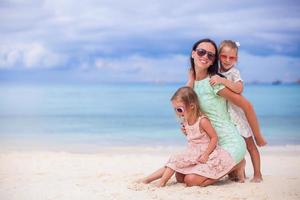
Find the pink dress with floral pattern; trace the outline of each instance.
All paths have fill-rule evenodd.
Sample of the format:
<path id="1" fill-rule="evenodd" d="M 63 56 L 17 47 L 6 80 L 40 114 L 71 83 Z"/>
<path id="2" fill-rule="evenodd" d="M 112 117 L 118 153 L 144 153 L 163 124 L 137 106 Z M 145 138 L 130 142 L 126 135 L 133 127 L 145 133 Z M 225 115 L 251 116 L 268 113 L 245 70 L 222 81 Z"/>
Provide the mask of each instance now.
<path id="1" fill-rule="evenodd" d="M 185 174 L 195 174 L 203 176 L 208 178 L 215 179 L 219 179 L 230 171 L 235 164 L 234 160 L 228 152 L 217 145 L 214 151 L 209 155 L 209 160 L 205 163 L 200 163 L 198 160 L 202 153 L 204 153 L 208 146 L 210 139 L 206 132 L 200 127 L 200 120 L 207 116 L 200 116 L 195 124 L 191 125 L 185 124 L 186 131 L 188 144 L 186 150 L 180 153 L 171 156 L 167 162 L 166 166 L 180 173 Z"/>

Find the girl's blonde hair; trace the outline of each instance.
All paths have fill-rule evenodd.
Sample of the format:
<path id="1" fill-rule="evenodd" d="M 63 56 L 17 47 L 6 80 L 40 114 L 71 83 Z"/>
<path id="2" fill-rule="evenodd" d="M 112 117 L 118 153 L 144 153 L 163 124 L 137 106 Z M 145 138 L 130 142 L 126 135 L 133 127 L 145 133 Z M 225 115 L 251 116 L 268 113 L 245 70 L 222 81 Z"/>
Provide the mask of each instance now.
<path id="1" fill-rule="evenodd" d="M 200 108 L 199 100 L 196 93 L 195 92 L 192 88 L 186 86 L 178 89 L 172 97 L 170 101 L 177 100 L 181 102 L 185 105 L 186 108 L 190 107 L 191 104 L 194 104 L 195 106 L 196 117 L 201 115 Z"/>
<path id="2" fill-rule="evenodd" d="M 223 48 L 226 46 L 228 47 L 236 50 L 236 56 L 238 56 L 238 47 L 237 43 L 231 40 L 223 40 L 219 46 L 219 54 L 221 53 Z"/>

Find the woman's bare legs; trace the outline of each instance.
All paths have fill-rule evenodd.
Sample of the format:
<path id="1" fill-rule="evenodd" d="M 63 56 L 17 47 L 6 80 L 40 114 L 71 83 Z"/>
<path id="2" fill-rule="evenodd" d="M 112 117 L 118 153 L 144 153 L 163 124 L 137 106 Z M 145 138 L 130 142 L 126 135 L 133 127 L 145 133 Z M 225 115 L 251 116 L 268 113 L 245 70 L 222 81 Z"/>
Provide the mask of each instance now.
<path id="1" fill-rule="evenodd" d="M 237 165 L 232 168 L 228 174 L 232 174 L 234 179 L 230 179 L 237 182 L 244 183 L 245 179 L 245 168 L 246 162 L 244 158 L 242 161 L 240 161 Z"/>
<path id="2" fill-rule="evenodd" d="M 235 169 L 237 177 L 238 178 L 238 182 L 243 183 L 245 182 L 245 168 L 246 162 L 244 158 L 237 166 L 236 171 Z"/>
<path id="3" fill-rule="evenodd" d="M 195 186 L 207 186 L 212 184 L 218 181 L 218 180 L 213 179 L 209 179 L 209 178 L 194 174 L 190 174 L 186 175 L 180 173 L 176 173 L 176 178 L 178 182 L 183 183 L 184 181 L 188 187 Z M 150 183 L 155 180 L 162 178 L 159 183 L 158 185 L 159 187 L 163 187 L 171 177 L 174 173 L 174 170 L 171 169 L 166 167 L 162 167 L 151 174 L 145 178 L 140 180 L 142 182 L 146 184 Z M 245 164 L 245 159 L 244 159 L 239 163 L 233 167 L 229 173 L 235 171 L 236 175 L 239 180 L 239 182 L 244 182 L 245 178 L 244 174 Z"/>
<path id="4" fill-rule="evenodd" d="M 198 175 L 194 174 L 189 174 L 184 176 L 184 181 L 188 187 L 195 186 L 207 186 L 213 184 L 219 180 L 217 179 L 212 179 Z M 230 172 L 228 173 L 234 172 L 236 175 L 239 181 L 240 182 L 244 182 L 245 177 L 244 175 L 245 163 L 246 163 L 244 158 L 242 161 L 232 168 Z"/>
<path id="5" fill-rule="evenodd" d="M 211 185 L 217 182 L 219 180 L 217 179 L 208 179 L 203 182 L 202 183 L 200 186 L 205 187 L 209 185 Z"/>
<path id="6" fill-rule="evenodd" d="M 178 172 L 176 172 L 175 175 L 177 182 L 182 183 L 184 183 L 184 180 L 185 174 L 182 174 Z"/>
<path id="7" fill-rule="evenodd" d="M 200 185 L 209 178 L 201 176 L 200 175 L 192 174 L 187 174 L 189 175 L 185 175 L 184 180 L 184 181 L 188 187 L 195 186 L 202 186 Z"/>
<path id="8" fill-rule="evenodd" d="M 260 168 L 260 155 L 257 147 L 255 143 L 254 142 L 253 137 L 248 137 L 250 138 L 245 138 L 246 143 L 248 152 L 249 152 L 251 159 L 254 171 L 254 174 L 252 180 L 251 178 L 251 182 L 261 182 L 263 180 Z"/>

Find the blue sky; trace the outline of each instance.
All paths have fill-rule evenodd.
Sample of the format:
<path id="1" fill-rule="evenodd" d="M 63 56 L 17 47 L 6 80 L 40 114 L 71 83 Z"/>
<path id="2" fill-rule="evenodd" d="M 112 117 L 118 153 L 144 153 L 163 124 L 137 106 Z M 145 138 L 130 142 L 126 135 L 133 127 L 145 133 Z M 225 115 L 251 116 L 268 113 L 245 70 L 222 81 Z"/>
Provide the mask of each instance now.
<path id="1" fill-rule="evenodd" d="M 19 82 L 82 82 L 96 83 L 101 82 L 184 82 L 189 64 L 188 61 L 191 47 L 196 40 L 209 37 L 219 43 L 226 38 L 241 42 L 238 67 L 245 81 L 271 82 L 277 80 L 292 82 L 300 79 L 300 2 L 291 0 L 237 1 L 230 0 L 220 1 L 213 0 L 209 1 L 150 0 L 146 1 L 134 0 L 124 1 L 104 0 L 88 0 L 84 1 L 62 0 L 0 0 L 0 81 Z"/>

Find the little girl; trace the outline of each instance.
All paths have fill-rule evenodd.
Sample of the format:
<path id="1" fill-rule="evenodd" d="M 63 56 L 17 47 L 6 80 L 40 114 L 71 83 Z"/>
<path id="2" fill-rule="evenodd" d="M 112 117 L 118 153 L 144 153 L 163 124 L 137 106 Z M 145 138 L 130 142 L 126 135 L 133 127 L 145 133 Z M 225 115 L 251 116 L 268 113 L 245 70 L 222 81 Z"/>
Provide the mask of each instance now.
<path id="1" fill-rule="evenodd" d="M 234 42 L 230 40 L 224 40 L 220 45 L 219 49 L 219 53 L 220 63 L 219 73 L 225 76 L 226 78 L 221 77 L 217 75 L 213 76 L 210 80 L 210 84 L 213 85 L 222 84 L 232 91 L 238 94 L 241 94 L 243 90 L 243 82 L 241 78 L 240 73 L 238 69 L 234 67 L 237 61 L 238 45 Z M 260 168 L 260 155 L 258 150 L 254 142 L 253 138 L 253 134 L 243 111 L 238 107 L 230 102 L 228 102 L 228 111 L 232 120 L 240 133 L 244 138 L 246 142 L 247 148 L 251 158 L 254 170 L 254 176 L 251 182 L 258 182 L 262 181 L 262 176 Z M 254 134 L 255 141 L 258 146 L 262 146 L 266 145 L 266 141 L 261 134 Z"/>
<path id="2" fill-rule="evenodd" d="M 167 181 L 172 177 L 175 172 L 185 175 L 186 174 L 198 174 L 202 183 L 209 181 L 213 182 L 225 175 L 232 169 L 235 164 L 234 160 L 229 153 L 217 145 L 218 141 L 217 135 L 208 118 L 201 113 L 199 102 L 197 95 L 191 87 L 183 87 L 178 89 L 171 99 L 171 101 L 177 116 L 183 118 L 184 120 L 183 124 L 186 130 L 186 135 L 188 144 L 186 150 L 180 153 L 171 156 L 165 166 L 159 169 L 147 177 L 140 181 L 147 184 L 160 178 L 158 185 L 158 187 L 162 187 L 166 185 Z M 177 177 L 178 182 L 183 182 L 185 181 Z"/>

